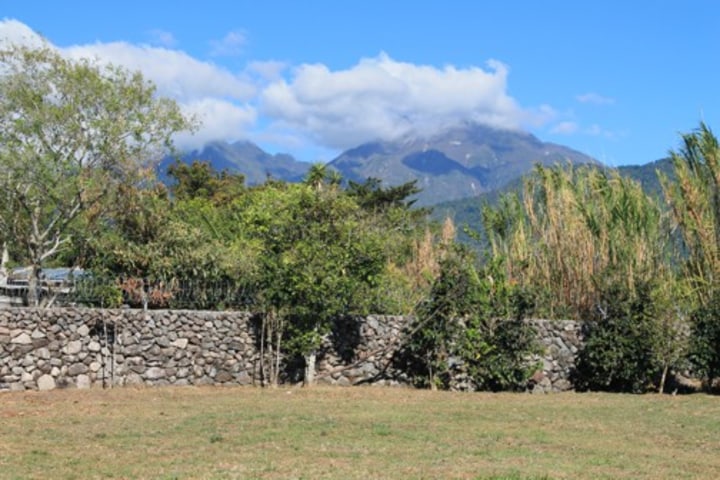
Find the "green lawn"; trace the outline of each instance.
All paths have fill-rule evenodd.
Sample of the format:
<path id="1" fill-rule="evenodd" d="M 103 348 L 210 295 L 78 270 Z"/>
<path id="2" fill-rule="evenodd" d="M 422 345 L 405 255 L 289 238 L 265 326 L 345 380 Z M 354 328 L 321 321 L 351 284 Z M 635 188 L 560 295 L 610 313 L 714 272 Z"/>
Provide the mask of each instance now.
<path id="1" fill-rule="evenodd" d="M 272 479 L 383 479 L 460 478 L 464 479 L 621 478 L 720 478 L 720 398 L 702 395 L 682 396 L 583 394 L 561 394 L 538 396 L 522 394 L 470 394 L 369 387 L 300 389 L 212 388 L 163 388 L 7 393 L 0 394 L 0 478 L 33 478 Z"/>

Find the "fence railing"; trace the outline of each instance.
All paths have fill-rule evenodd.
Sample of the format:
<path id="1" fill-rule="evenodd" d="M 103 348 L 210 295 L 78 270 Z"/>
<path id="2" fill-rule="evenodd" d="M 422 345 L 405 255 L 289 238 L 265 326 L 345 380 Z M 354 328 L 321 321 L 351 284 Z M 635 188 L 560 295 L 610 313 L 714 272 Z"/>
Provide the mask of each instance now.
<path id="1" fill-rule="evenodd" d="M 37 287 L 37 296 L 41 306 L 70 306 L 100 308 L 124 307 L 151 309 L 201 309 L 205 310 L 248 309 L 255 305 L 258 291 L 257 285 L 226 281 L 180 280 L 176 279 L 157 279 L 128 277 L 86 276 L 69 278 L 61 282 L 47 282 L 41 281 Z M 28 283 L 0 284 L 0 296 L 5 304 L 15 306 L 28 305 Z"/>

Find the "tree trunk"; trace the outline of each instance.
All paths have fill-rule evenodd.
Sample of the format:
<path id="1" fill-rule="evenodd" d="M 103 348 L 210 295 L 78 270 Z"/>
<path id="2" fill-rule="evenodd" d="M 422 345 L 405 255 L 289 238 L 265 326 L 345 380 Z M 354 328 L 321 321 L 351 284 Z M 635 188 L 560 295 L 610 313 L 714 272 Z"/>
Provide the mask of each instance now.
<path id="1" fill-rule="evenodd" d="M 265 388 L 266 384 L 266 379 L 265 377 L 266 373 L 264 365 L 266 361 L 265 346 L 265 335 L 267 327 L 267 314 L 262 316 L 261 325 L 260 351 L 260 362 L 259 366 L 260 372 L 260 377 L 261 387 Z"/>
<path id="2" fill-rule="evenodd" d="M 30 274 L 28 279 L 27 302 L 29 306 L 34 307 L 38 307 L 40 298 L 39 292 L 41 269 L 40 265 L 35 264 L 32 265 Z"/>
<path id="3" fill-rule="evenodd" d="M 315 351 L 309 353 L 304 356 L 305 361 L 304 384 L 306 386 L 312 386 L 315 384 L 316 364 L 316 359 L 317 355 Z"/>
<path id="4" fill-rule="evenodd" d="M 282 328 L 282 323 L 279 322 L 275 324 L 276 334 L 275 350 L 274 361 L 274 366 L 272 374 L 272 386 L 277 387 L 279 383 L 279 377 L 281 361 Z"/>
<path id="5" fill-rule="evenodd" d="M 2 248 L 2 255 L 0 261 L 0 278 L 6 278 L 8 274 L 6 266 L 9 261 L 9 254 L 7 246 L 7 243 L 3 243 Z"/>
<path id="6" fill-rule="evenodd" d="M 665 364 L 662 371 L 658 393 L 662 394 L 663 392 L 664 394 L 665 385 L 667 377 L 668 371 L 668 366 L 669 365 Z"/>
<path id="7" fill-rule="evenodd" d="M 428 358 L 427 362 L 429 385 L 431 391 L 437 391 L 438 389 L 437 382 L 436 380 L 434 370 L 431 362 Z"/>

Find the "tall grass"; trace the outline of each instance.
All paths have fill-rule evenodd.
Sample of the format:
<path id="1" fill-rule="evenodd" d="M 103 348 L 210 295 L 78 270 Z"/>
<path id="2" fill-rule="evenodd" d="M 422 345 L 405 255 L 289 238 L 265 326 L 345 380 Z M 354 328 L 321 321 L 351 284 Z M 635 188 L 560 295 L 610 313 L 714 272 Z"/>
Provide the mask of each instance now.
<path id="1" fill-rule="evenodd" d="M 662 209 L 655 200 L 645 194 L 639 184 L 614 172 L 589 166 L 545 167 L 537 166 L 525 183 L 522 197 L 515 195 L 506 196 L 496 208 L 486 206 L 483 211 L 483 219 L 493 255 L 504 257 L 509 278 L 538 294 L 543 313 L 552 317 L 565 316 L 579 318 L 596 304 L 603 284 L 610 281 L 622 283 L 632 292 L 638 282 L 665 274 L 667 269 L 666 255 L 668 242 Z"/>
<path id="2" fill-rule="evenodd" d="M 672 181 L 666 176 L 661 176 L 661 183 L 675 223 L 681 234 L 686 253 L 684 265 L 684 274 L 694 292 L 695 299 L 702 305 L 706 305 L 712 296 L 720 276 L 720 146 L 717 139 L 709 128 L 703 122 L 697 131 L 682 136 L 683 144 L 679 150 L 670 152 L 676 179 Z"/>

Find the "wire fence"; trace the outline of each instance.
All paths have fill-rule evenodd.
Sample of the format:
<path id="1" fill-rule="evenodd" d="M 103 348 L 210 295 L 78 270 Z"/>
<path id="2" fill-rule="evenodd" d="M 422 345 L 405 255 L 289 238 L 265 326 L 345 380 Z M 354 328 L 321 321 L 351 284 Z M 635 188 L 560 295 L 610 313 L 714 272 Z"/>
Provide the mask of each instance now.
<path id="1" fill-rule="evenodd" d="M 229 310 L 250 309 L 257 304 L 259 289 L 257 285 L 225 281 L 163 279 L 83 276 L 56 282 L 41 281 L 36 290 L 36 296 L 41 306 L 67 306 L 97 308 L 117 308 L 121 307 L 151 309 Z M 17 306 L 27 306 L 29 302 L 29 288 L 27 282 L 17 282 L 0 286 L 0 295 L 6 304 Z"/>
<path id="2" fill-rule="evenodd" d="M 75 274 L 64 274 L 55 276 L 43 276 L 39 281 L 35 295 L 41 307 L 115 308 L 193 310 L 230 310 L 263 311 L 264 287 L 257 282 L 237 280 L 121 277 L 85 273 Z M 355 300 L 349 300 L 354 306 L 347 305 L 347 314 L 370 312 L 376 314 L 405 315 L 413 312 L 421 298 L 414 292 L 377 287 L 363 290 Z M 16 307 L 36 305 L 30 298 L 27 278 L 0 281 L 0 308 L 9 306 Z"/>

